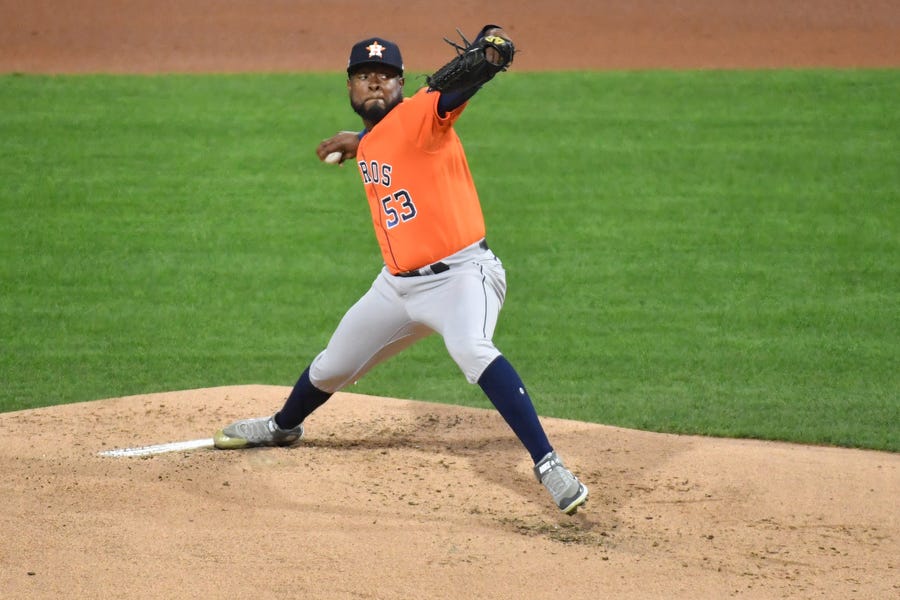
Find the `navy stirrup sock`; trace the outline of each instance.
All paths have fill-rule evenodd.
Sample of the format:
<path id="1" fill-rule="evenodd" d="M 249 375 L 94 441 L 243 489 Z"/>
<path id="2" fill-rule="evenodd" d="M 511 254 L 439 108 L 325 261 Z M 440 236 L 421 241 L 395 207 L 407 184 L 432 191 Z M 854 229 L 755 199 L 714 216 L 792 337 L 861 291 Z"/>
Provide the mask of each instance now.
<path id="1" fill-rule="evenodd" d="M 309 378 L 309 369 L 307 368 L 299 378 L 281 410 L 275 416 L 275 422 L 281 429 L 292 429 L 304 421 L 306 417 L 328 400 L 332 394 L 318 389 L 311 382 Z"/>
<path id="2" fill-rule="evenodd" d="M 484 371 L 478 381 L 479 385 L 526 448 L 536 463 L 553 450 L 539 420 L 532 402 L 519 376 L 511 364 L 501 354 Z"/>

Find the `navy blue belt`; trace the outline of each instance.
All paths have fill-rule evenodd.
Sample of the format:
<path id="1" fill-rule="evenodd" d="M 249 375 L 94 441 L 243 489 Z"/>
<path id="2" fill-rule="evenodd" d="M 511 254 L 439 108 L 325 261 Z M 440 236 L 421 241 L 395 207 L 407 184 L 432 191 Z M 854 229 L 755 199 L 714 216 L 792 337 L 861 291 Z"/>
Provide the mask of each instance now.
<path id="1" fill-rule="evenodd" d="M 443 262 L 439 261 L 430 265 L 417 269 L 396 274 L 399 277 L 413 277 L 425 275 L 439 274 L 449 270 L 450 266 Z M 479 247 L 484 250 L 490 249 L 485 239 L 482 239 L 479 243 Z"/>

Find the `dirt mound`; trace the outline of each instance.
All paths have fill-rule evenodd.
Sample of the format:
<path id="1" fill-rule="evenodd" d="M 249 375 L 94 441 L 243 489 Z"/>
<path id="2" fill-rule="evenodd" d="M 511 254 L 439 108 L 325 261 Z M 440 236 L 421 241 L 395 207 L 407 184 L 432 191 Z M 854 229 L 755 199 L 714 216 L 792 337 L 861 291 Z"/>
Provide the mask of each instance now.
<path id="1" fill-rule="evenodd" d="M 874 452 L 656 434 L 555 419 L 543 420 L 554 444 L 593 491 L 588 505 L 572 518 L 559 514 L 531 473 L 528 457 L 495 411 L 339 393 L 309 420 L 306 440 L 296 447 L 227 451 L 202 449 L 135 458 L 109 458 L 97 453 L 112 449 L 209 437 L 213 429 L 235 418 L 270 413 L 284 401 L 288 387 L 243 386 L 149 395 L 0 414 L 0 450 L 3 547 L 0 587 L 8 598 L 201 598 L 233 597 L 372 598 L 546 598 L 563 589 L 569 598 L 727 598 L 886 598 L 897 594 L 900 547 L 896 503 L 900 488 L 900 455 Z"/>

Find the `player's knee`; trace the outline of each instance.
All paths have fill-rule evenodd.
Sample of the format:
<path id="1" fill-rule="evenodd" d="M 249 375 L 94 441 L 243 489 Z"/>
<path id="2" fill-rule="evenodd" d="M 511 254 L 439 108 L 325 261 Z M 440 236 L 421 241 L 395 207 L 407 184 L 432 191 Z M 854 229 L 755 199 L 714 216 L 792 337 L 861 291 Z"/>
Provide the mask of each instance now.
<path id="1" fill-rule="evenodd" d="M 459 367 L 469 383 L 476 384 L 484 370 L 500 353 L 490 340 L 470 338 L 466 339 L 445 339 L 445 344 L 450 355 Z"/>
<path id="2" fill-rule="evenodd" d="M 329 367 L 328 361 L 324 359 L 325 352 L 323 350 L 313 361 L 309 369 L 309 378 L 311 383 L 319 390 L 330 393 L 334 393 L 342 389 L 352 381 L 353 373 L 338 372 Z"/>

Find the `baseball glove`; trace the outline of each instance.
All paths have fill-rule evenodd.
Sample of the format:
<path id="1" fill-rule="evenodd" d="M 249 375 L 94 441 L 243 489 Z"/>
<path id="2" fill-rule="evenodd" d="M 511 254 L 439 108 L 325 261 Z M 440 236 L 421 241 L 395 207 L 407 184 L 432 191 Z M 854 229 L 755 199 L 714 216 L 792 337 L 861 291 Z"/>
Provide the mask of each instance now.
<path id="1" fill-rule="evenodd" d="M 481 37 L 470 43 L 457 28 L 457 32 L 465 45 L 460 45 L 446 38 L 445 41 L 456 49 L 457 56 L 426 79 L 430 89 L 448 92 L 472 89 L 485 83 L 501 71 L 505 71 L 512 62 L 515 52 L 515 48 L 511 40 L 495 35 Z M 497 57 L 496 61 L 489 60 L 493 56 Z M 491 48 L 496 52 L 488 52 Z"/>

